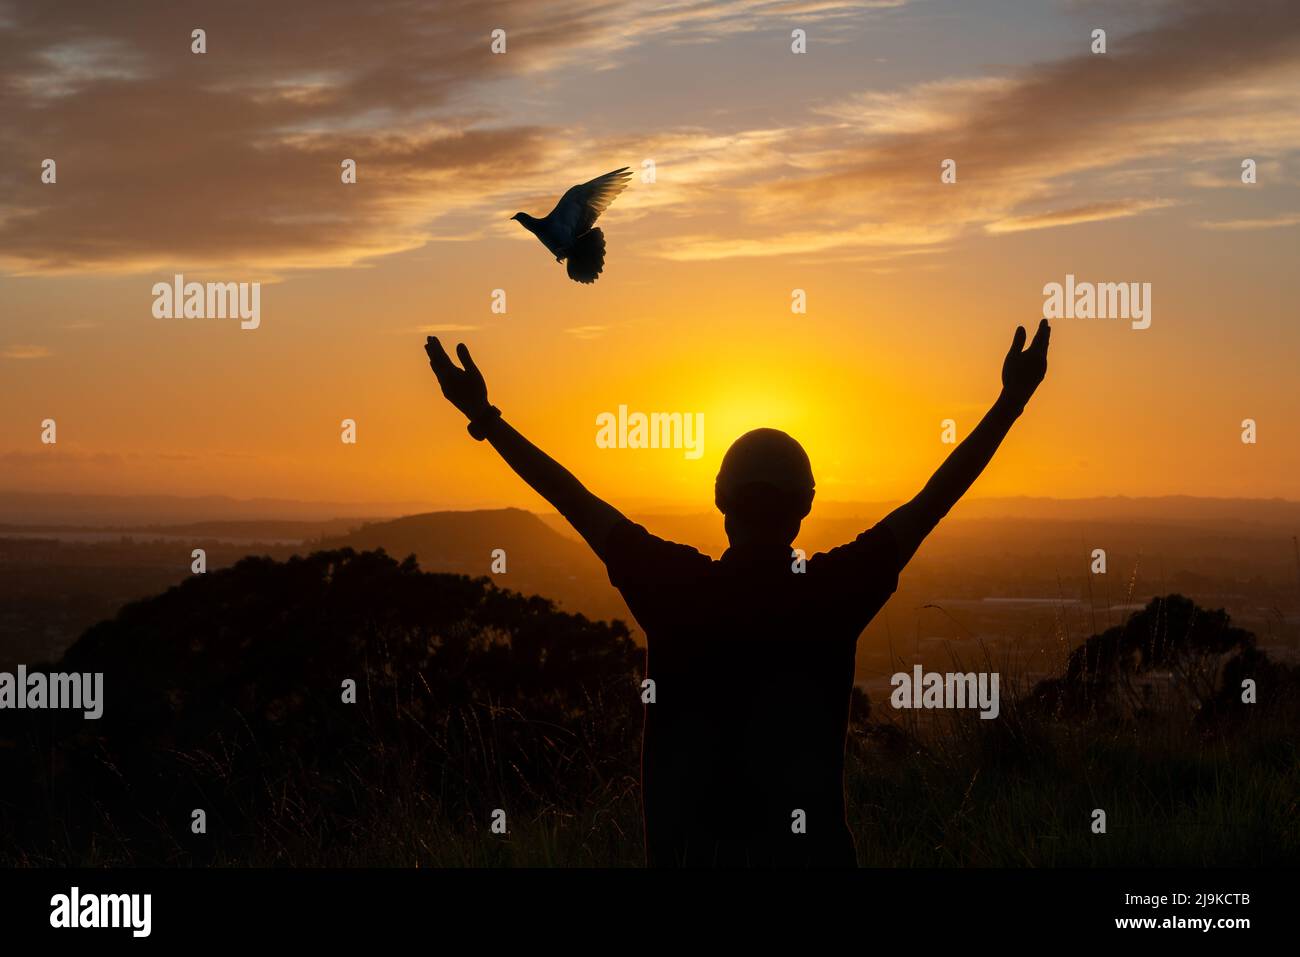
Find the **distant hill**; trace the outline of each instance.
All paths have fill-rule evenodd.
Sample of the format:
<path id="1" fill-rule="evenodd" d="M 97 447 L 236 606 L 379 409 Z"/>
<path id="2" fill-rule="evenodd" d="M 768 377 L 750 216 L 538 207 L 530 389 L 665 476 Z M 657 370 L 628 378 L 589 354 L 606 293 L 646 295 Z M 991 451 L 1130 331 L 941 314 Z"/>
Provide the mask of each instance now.
<path id="1" fill-rule="evenodd" d="M 348 534 L 325 538 L 316 547 L 327 549 L 352 548 L 358 551 L 382 549 L 399 560 L 413 554 L 424 571 L 490 577 L 497 586 L 528 594 L 546 595 L 570 611 L 581 611 L 590 616 L 631 618 L 619 594 L 609 584 L 603 565 L 582 541 L 561 535 L 536 515 L 519 508 L 490 510 L 432 512 L 385 521 L 371 522 Z M 506 573 L 496 575 L 492 570 L 494 549 L 505 551 Z"/>
<path id="2" fill-rule="evenodd" d="M 249 543 L 309 542 L 325 537 L 345 534 L 359 527 L 367 519 L 359 518 L 334 518 L 318 520 L 254 520 L 206 521 L 177 524 L 126 525 L 88 528 L 80 524 L 0 522 L 0 537 L 12 532 L 29 537 L 36 534 L 48 534 L 51 538 L 74 537 L 87 532 L 104 533 L 93 537 L 102 539 L 108 534 L 145 541 L 155 538 L 187 538 L 197 543 L 212 540 Z"/>
<path id="3" fill-rule="evenodd" d="M 269 498 L 240 499 L 226 496 L 114 495 L 39 492 L 28 490 L 0 490 L 0 525 L 139 529 L 158 526 L 209 525 L 216 523 L 327 523 L 333 520 L 375 520 L 416 515 L 428 506 L 422 503 L 370 503 L 314 502 Z M 1065 499 L 1026 496 L 964 499 L 952 512 L 954 518 L 1025 518 L 1051 520 L 1102 520 L 1205 525 L 1248 523 L 1295 528 L 1300 525 L 1300 501 L 1284 499 L 1237 499 L 1175 495 L 1151 497 L 1120 496 Z M 694 509 L 643 506 L 615 501 L 630 516 L 636 516 L 649 527 L 715 527 L 721 532 L 721 520 L 708 502 Z M 881 517 L 897 505 L 899 501 L 835 501 L 819 498 L 813 507 L 813 521 Z M 290 537 L 263 531 L 238 533 L 238 537 Z M 569 535 L 563 520 L 553 514 L 542 517 Z"/>
<path id="4" fill-rule="evenodd" d="M 861 676 L 889 674 L 889 651 L 900 643 L 975 636 L 985 640 L 1025 638 L 1032 647 L 1047 648 L 1076 640 L 1082 628 L 1101 629 L 1092 617 L 1178 590 L 1207 607 L 1223 607 L 1278 654 L 1300 661 L 1300 551 L 1293 537 L 1300 531 L 1300 502 L 1169 497 L 1057 500 L 1025 497 L 963 501 L 925 544 L 900 581 L 899 590 L 859 643 Z M 166 512 L 133 524 L 76 524 L 76 513 L 0 518 L 0 664 L 54 658 L 87 628 L 130 601 L 153 595 L 191 576 L 191 548 L 204 546 L 210 571 L 229 566 L 248 553 L 283 559 L 322 548 L 382 549 L 398 560 L 414 554 L 423 570 L 487 578 L 511 591 L 548 596 L 567 611 L 601 619 L 632 619 L 601 564 L 560 516 L 509 509 L 425 512 L 399 518 L 321 517 L 242 518 L 191 516 L 187 524 L 166 523 Z M 888 513 L 894 503 L 817 502 L 796 543 L 810 555 L 848 541 Z M 632 510 L 626 513 L 654 533 L 719 557 L 727 547 L 721 517 L 715 512 L 673 513 Z M 0 493 L 0 516 L 15 514 L 22 502 L 65 500 L 90 508 L 99 497 L 33 497 L 12 500 Z M 1105 549 L 1110 572 L 1103 577 L 1090 572 L 1094 549 Z M 1008 609 L 985 600 L 1032 598 L 1039 603 Z M 492 550 L 505 549 L 507 572 L 492 574 Z M 205 499 L 174 499 L 188 508 Z M 226 498 L 224 508 L 248 505 Z"/>
<path id="5" fill-rule="evenodd" d="M 955 518 L 1019 518 L 1070 521 L 1135 521 L 1150 525 L 1159 524 L 1192 525 L 1202 527 L 1235 527 L 1244 523 L 1269 526 L 1293 534 L 1300 525 L 1300 501 L 1277 498 L 1263 499 L 1215 498 L 1176 495 L 1155 497 L 1134 497 L 1120 496 L 1074 499 L 1060 499 L 1035 497 L 977 498 L 962 500 L 951 513 Z"/>
<path id="6" fill-rule="evenodd" d="M 416 503 L 359 504 L 328 502 L 306 502 L 287 499 L 265 498 L 239 499 L 226 496 L 124 495 L 57 493 L 16 490 L 0 490 L 0 522 L 32 525 L 140 527 L 146 525 L 223 521 L 253 521 L 276 520 L 309 521 L 347 517 L 382 517 L 413 512 L 421 506 Z"/>
<path id="7" fill-rule="evenodd" d="M 1165 552 L 1173 559 L 1187 559 L 1190 552 L 1234 560 L 1257 558 L 1286 568 L 1285 576 L 1292 581 L 1299 556 L 1292 539 L 1300 533 L 1300 502 L 1282 499 L 1230 499 L 1170 496 L 1142 498 L 1110 497 L 1075 499 L 1016 497 L 964 499 L 956 505 L 926 546 L 926 553 L 942 552 L 947 546 L 972 541 L 977 547 L 997 541 L 999 549 L 1021 554 L 1044 550 L 1057 555 L 1078 547 L 1081 537 L 1145 549 L 1147 554 Z M 797 544 L 811 554 L 846 542 L 888 514 L 899 502 L 862 503 L 818 501 L 802 527 Z M 715 510 L 686 513 L 627 513 L 655 534 L 694 546 L 716 558 L 727 546 L 722 518 Z M 561 515 L 543 513 L 542 520 L 562 535 L 578 540 Z M 1269 542 L 1265 550 L 1258 548 L 1260 540 Z M 1215 537 L 1225 539 L 1209 547 Z"/>

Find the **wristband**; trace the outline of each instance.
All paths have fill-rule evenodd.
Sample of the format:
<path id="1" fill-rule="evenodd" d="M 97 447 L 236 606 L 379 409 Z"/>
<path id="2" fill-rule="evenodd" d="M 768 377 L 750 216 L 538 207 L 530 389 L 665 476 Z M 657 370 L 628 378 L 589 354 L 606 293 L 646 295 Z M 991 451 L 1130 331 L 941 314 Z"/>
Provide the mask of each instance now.
<path id="1" fill-rule="evenodd" d="M 494 420 L 501 417 L 501 410 L 495 406 L 489 406 L 489 408 L 470 421 L 467 426 L 468 433 L 476 440 L 481 441 L 486 438 L 485 428 Z"/>

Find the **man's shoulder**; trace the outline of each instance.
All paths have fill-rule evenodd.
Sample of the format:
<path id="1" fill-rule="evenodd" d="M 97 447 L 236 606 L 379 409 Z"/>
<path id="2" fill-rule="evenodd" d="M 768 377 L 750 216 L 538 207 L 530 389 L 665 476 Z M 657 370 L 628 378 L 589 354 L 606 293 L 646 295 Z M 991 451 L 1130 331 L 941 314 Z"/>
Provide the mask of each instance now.
<path id="1" fill-rule="evenodd" d="M 830 571 L 847 566 L 859 570 L 864 569 L 877 570 L 885 574 L 897 575 L 899 568 L 897 544 L 888 524 L 882 520 L 864 531 L 851 541 L 824 552 L 817 553 L 808 560 L 809 571 Z"/>
<path id="2" fill-rule="evenodd" d="M 616 578 L 647 577 L 661 578 L 673 574 L 696 573 L 713 565 L 714 560 L 694 547 L 665 539 L 649 532 L 643 525 L 624 518 L 611 529 L 599 554 L 609 569 L 612 583 L 619 584 Z"/>

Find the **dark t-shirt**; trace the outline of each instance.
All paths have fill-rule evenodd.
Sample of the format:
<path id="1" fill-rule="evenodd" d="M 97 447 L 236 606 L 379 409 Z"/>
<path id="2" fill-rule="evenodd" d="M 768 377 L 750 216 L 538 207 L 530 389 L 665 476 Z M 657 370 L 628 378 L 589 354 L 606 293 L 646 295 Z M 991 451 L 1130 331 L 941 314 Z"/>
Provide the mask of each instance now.
<path id="1" fill-rule="evenodd" d="M 857 638 L 896 588 L 900 563 L 892 534 L 880 523 L 852 542 L 808 559 L 805 571 L 796 573 L 791 548 L 730 548 L 716 561 L 688 546 L 667 542 L 626 519 L 611 530 L 602 554 L 612 584 L 619 589 L 648 639 L 648 675 L 655 683 L 655 703 L 646 704 L 642 768 L 647 860 L 651 866 L 854 866 L 854 845 L 846 824 L 843 794 L 843 761 Z M 805 833 L 795 832 L 796 811 L 804 811 Z"/>

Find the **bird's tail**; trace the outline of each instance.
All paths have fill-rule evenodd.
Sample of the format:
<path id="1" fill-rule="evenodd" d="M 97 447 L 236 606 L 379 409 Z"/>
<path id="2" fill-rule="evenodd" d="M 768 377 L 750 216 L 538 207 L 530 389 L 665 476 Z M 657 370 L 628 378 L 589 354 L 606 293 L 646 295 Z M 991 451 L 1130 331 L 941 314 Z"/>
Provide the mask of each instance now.
<path id="1" fill-rule="evenodd" d="M 579 237 L 567 255 L 567 273 L 572 280 L 583 283 L 593 283 L 602 272 L 605 256 L 605 241 L 601 228 L 594 228 Z"/>

